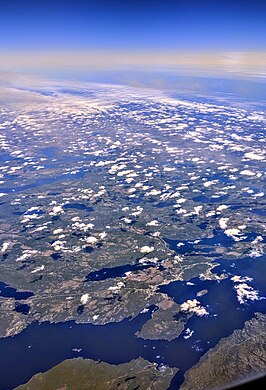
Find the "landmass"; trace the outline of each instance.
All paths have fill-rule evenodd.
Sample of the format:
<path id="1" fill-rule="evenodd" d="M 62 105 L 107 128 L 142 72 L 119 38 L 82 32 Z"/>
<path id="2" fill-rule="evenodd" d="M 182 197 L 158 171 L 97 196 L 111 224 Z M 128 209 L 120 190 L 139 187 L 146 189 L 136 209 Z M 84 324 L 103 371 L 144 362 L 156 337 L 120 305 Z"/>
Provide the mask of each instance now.
<path id="1" fill-rule="evenodd" d="M 229 336 L 220 340 L 218 344 L 201 358 L 198 364 L 191 368 L 185 375 L 185 380 L 180 390 L 204 390 L 218 388 L 222 388 L 227 385 L 231 385 L 235 381 L 253 376 L 260 373 L 265 373 L 266 365 L 266 315 L 261 313 L 257 313 L 254 318 L 246 322 L 243 329 L 237 329 Z"/>
<path id="2" fill-rule="evenodd" d="M 85 390 L 132 390 L 136 389 L 141 390 L 167 390 L 173 376 L 178 370 L 158 365 L 139 358 L 128 363 L 117 365 L 113 365 L 88 359 L 77 358 L 63 361 L 63 362 L 44 373 L 40 373 L 36 375 L 27 383 L 16 388 L 16 390 Z"/>
<path id="3" fill-rule="evenodd" d="M 215 341 L 241 327 L 251 313 L 263 311 L 263 299 L 266 295 L 265 284 L 265 211 L 265 113 L 261 106 L 224 99 L 182 99 L 166 92 L 114 85 L 42 80 L 36 78 L 30 82 L 0 82 L 0 186 L 0 344 L 3 348 L 35 323 L 60 324 L 73 321 L 77 324 L 108 325 L 136 319 L 142 313 L 149 312 L 146 322 L 134 330 L 135 343 L 154 343 L 153 360 L 178 367 L 183 355 L 178 355 L 179 346 L 185 353 L 188 366 L 196 355 L 208 351 L 212 336 Z M 157 346 L 164 344 L 168 346 L 157 355 Z M 221 328 L 215 326 L 222 317 Z M 239 310 L 244 313 L 243 318 L 238 317 Z M 224 308 L 231 313 L 226 318 Z M 199 340 L 197 330 L 201 331 Z"/>

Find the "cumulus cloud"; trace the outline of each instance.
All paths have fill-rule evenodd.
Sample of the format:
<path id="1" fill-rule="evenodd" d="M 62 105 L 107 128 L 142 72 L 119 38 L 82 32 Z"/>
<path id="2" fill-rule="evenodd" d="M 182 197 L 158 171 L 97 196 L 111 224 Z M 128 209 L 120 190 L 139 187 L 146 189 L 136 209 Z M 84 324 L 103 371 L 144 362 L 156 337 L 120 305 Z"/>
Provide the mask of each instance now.
<path id="1" fill-rule="evenodd" d="M 84 305 L 88 302 L 89 298 L 89 294 L 87 293 L 85 294 L 83 294 L 80 299 L 80 302 Z"/>
<path id="2" fill-rule="evenodd" d="M 243 277 L 243 276 L 236 275 L 231 278 L 231 279 L 235 284 L 234 289 L 236 290 L 237 296 L 239 303 L 243 304 L 249 300 L 253 301 L 259 299 L 259 293 L 252 287 L 245 282 L 250 282 L 253 280 L 252 278 L 247 276 Z"/>
<path id="3" fill-rule="evenodd" d="M 241 283 L 239 284 L 238 284 L 234 287 L 237 293 L 237 297 L 239 302 L 242 304 L 246 302 L 248 300 L 258 300 L 259 298 L 258 291 L 255 290 L 250 286 L 245 283 Z"/>
<path id="4" fill-rule="evenodd" d="M 202 306 L 201 306 L 199 301 L 195 299 L 191 300 L 188 300 L 180 305 L 180 309 L 183 311 L 196 314 L 196 315 L 200 316 L 204 316 L 209 314 L 206 309 Z"/>
<path id="5" fill-rule="evenodd" d="M 140 248 L 140 252 L 143 253 L 149 253 L 153 251 L 154 251 L 154 247 L 150 246 L 143 246 Z"/>

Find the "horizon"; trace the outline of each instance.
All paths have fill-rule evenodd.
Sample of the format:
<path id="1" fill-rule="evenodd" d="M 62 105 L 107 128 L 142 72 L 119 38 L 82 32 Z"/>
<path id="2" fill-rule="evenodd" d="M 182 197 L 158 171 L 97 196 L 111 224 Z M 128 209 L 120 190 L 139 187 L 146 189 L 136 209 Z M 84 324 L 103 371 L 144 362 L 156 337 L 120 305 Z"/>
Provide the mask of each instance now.
<path id="1" fill-rule="evenodd" d="M 49 0 L 42 4 L 31 1 L 3 0 L 0 7 L 0 30 L 1 34 L 0 49 L 1 70 L 26 71 L 38 69 L 42 72 L 54 68 L 79 70 L 84 69 L 142 69 L 146 67 L 162 69 L 185 67 L 211 68 L 227 72 L 264 72 L 266 67 L 266 3 L 234 0 L 215 3 L 209 0 L 199 2 L 191 1 L 127 1 L 111 0 L 69 1 Z"/>

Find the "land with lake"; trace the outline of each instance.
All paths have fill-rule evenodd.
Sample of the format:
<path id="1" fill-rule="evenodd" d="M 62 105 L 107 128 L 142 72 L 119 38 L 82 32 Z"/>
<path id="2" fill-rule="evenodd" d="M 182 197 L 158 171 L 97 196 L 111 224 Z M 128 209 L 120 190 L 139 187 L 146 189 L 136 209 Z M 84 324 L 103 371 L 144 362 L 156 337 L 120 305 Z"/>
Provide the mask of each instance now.
<path id="1" fill-rule="evenodd" d="M 3 371 L 0 380 L 0 389 L 48 389 L 52 379 L 58 388 L 71 388 L 77 375 L 81 377 L 80 388 L 84 388 L 95 379 L 91 388 L 146 389 L 150 382 L 153 389 L 205 388 L 265 371 L 265 301 L 266 297 L 265 228 L 266 224 L 265 201 L 265 107 L 223 99 L 187 98 L 155 90 L 103 84 L 37 80 L 29 85 L 0 85 L 4 98 L 0 98 L 0 275 L 0 365 Z M 235 340 L 239 341 L 240 348 L 232 358 L 230 375 L 225 375 L 225 356 Z M 258 360 L 247 359 L 255 348 L 259 354 Z M 219 365 L 221 383 L 213 383 Z M 62 383 L 62 370 L 70 374 Z"/>

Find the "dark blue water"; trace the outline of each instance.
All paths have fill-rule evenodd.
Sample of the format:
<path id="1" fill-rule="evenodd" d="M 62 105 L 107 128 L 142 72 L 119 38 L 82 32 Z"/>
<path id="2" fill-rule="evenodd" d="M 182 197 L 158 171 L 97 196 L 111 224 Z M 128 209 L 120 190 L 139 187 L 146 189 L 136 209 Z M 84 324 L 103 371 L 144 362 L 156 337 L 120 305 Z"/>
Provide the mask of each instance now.
<path id="1" fill-rule="evenodd" d="M 213 231 L 213 237 L 202 238 L 198 244 L 194 244 L 191 240 L 178 240 L 166 238 L 164 237 L 163 239 L 167 244 L 170 249 L 175 251 L 179 254 L 190 256 L 192 252 L 198 252 L 200 255 L 203 254 L 208 257 L 208 252 L 212 251 L 215 252 L 215 246 L 218 245 L 222 247 L 228 248 L 236 242 L 232 238 L 227 236 L 222 229 L 217 229 Z M 257 234 L 253 232 L 248 232 L 250 233 L 245 233 L 246 238 L 241 241 L 243 242 L 249 242 L 253 240 L 257 237 Z M 177 246 L 181 241 L 184 245 L 177 247 Z M 201 248 L 201 246 L 209 246 L 209 248 Z M 197 255 L 193 253 L 193 256 Z M 217 257 L 217 254 L 214 255 Z"/>
<path id="2" fill-rule="evenodd" d="M 42 210 L 31 210 L 33 211 L 29 211 L 25 212 L 25 215 L 34 215 L 32 214 L 42 215 L 46 213 Z M 22 214 L 24 214 L 23 212 Z"/>
<path id="3" fill-rule="evenodd" d="M 223 280 L 204 280 L 197 277 L 190 280 L 189 282 L 185 281 L 176 281 L 160 287 L 160 291 L 166 294 L 180 304 L 189 299 L 196 299 L 209 307 L 209 312 L 216 313 L 217 305 L 221 306 L 221 309 L 227 311 L 228 309 L 227 304 L 223 305 L 225 299 L 223 298 L 229 294 L 232 296 L 228 302 L 230 304 L 234 303 L 238 310 L 239 308 L 247 310 L 248 305 L 238 305 L 236 295 L 233 288 L 234 284 L 231 278 L 236 275 L 243 276 L 243 277 L 248 276 L 254 279 L 250 282 L 248 282 L 254 289 L 258 290 L 261 297 L 266 297 L 266 260 L 263 256 L 256 259 L 246 258 L 238 260 L 230 260 L 218 259 L 219 265 L 212 270 L 218 275 L 225 273 L 227 274 L 228 278 Z M 197 298 L 197 293 L 205 288 L 209 293 Z M 262 304 L 262 310 L 266 309 L 266 300 L 263 299 L 257 303 L 260 307 Z M 214 295 L 218 299 L 213 299 Z M 218 298 L 220 295 L 220 301 Z"/>
<path id="4" fill-rule="evenodd" d="M 83 178 L 84 174 L 84 171 L 80 170 L 80 171 L 74 174 L 69 174 L 61 175 L 53 177 L 42 178 L 38 179 L 32 183 L 15 187 L 9 187 L 1 188 L 1 192 L 6 193 L 17 193 L 25 191 L 31 189 L 36 188 L 43 185 L 53 184 L 54 183 L 61 180 L 72 179 Z"/>
<path id="5" fill-rule="evenodd" d="M 13 160 L 13 158 L 10 154 L 6 153 L 5 154 L 2 150 L 1 152 L 0 159 L 1 162 L 7 162 L 11 160 Z"/>
<path id="6" fill-rule="evenodd" d="M 23 313 L 22 314 L 26 315 L 28 314 L 30 310 L 30 306 L 26 304 L 21 304 L 23 303 L 16 302 L 15 305 L 15 311 L 19 313 Z"/>
<path id="7" fill-rule="evenodd" d="M 266 216 L 266 210 L 264 209 L 257 209 L 251 208 L 253 209 L 249 211 L 260 216 Z"/>
<path id="8" fill-rule="evenodd" d="M 228 199 L 228 195 L 224 195 L 218 198 L 209 198 L 204 195 L 200 195 L 193 198 L 192 199 L 193 201 L 198 202 L 209 204 L 222 202 L 227 200 Z"/>
<path id="9" fill-rule="evenodd" d="M 219 264 L 217 267 L 215 267 L 213 272 L 220 274 L 226 272 L 230 278 L 235 275 L 239 275 L 245 277 L 250 277 L 254 280 L 250 284 L 254 286 L 256 289 L 260 290 L 262 295 L 266 297 L 266 256 L 264 255 L 257 258 L 251 258 L 249 257 L 237 260 L 228 260 L 220 259 L 218 260 Z M 266 299 L 264 303 L 266 310 Z"/>
<path id="10" fill-rule="evenodd" d="M 94 210 L 93 207 L 87 206 L 85 204 L 81 203 L 69 203 L 63 206 L 64 209 L 72 209 L 85 210 L 89 212 L 93 211 Z"/>
<path id="11" fill-rule="evenodd" d="M 63 257 L 61 253 L 54 253 L 49 256 L 54 260 L 58 260 L 62 258 Z"/>
<path id="12" fill-rule="evenodd" d="M 40 155 L 43 154 L 48 158 L 51 159 L 55 158 L 60 150 L 58 147 L 52 146 L 48 146 L 50 147 L 47 147 L 40 149 Z"/>
<path id="13" fill-rule="evenodd" d="M 154 266 L 153 264 L 141 265 L 143 264 L 126 264 L 126 265 L 101 269 L 101 270 L 91 272 L 86 276 L 86 280 L 84 281 L 100 281 L 105 280 L 111 278 L 120 277 L 124 277 L 126 273 L 126 272 L 133 271 L 131 272 L 141 270 Z"/>
<path id="14" fill-rule="evenodd" d="M 8 298 L 13 298 L 17 300 L 24 300 L 34 295 L 34 293 L 32 292 L 23 291 L 21 292 L 14 288 L 10 286 L 3 282 L 0 282 L 0 296 Z"/>

